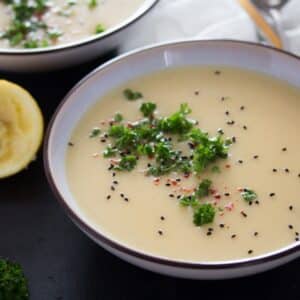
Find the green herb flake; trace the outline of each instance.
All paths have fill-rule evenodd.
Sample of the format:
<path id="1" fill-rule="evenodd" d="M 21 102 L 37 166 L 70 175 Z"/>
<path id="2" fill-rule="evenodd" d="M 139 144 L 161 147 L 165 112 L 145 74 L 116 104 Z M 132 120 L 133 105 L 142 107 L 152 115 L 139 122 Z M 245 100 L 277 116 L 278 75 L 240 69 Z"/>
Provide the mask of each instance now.
<path id="1" fill-rule="evenodd" d="M 119 165 L 113 168 L 116 170 L 123 171 L 132 171 L 135 167 L 137 163 L 137 158 L 133 155 L 126 155 L 128 156 L 124 156 L 119 163 Z"/>
<path id="2" fill-rule="evenodd" d="M 149 102 L 145 103 L 142 103 L 141 108 L 140 106 L 140 111 L 143 113 L 144 117 L 150 118 L 153 117 L 154 112 L 156 108 L 157 107 L 155 103 Z"/>
<path id="3" fill-rule="evenodd" d="M 116 156 L 116 155 L 118 152 L 118 150 L 114 148 L 113 148 L 110 146 L 108 146 L 103 152 L 103 156 L 106 158 L 108 158 Z"/>
<path id="4" fill-rule="evenodd" d="M 95 28 L 95 34 L 99 34 L 104 32 L 105 31 L 105 27 L 101 24 L 97 24 Z"/>
<path id="5" fill-rule="evenodd" d="M 137 100 L 143 97 L 143 94 L 142 93 L 137 91 L 132 91 L 134 90 L 127 88 L 129 89 L 125 89 L 123 92 L 124 97 L 128 100 L 133 101 Z"/>
<path id="6" fill-rule="evenodd" d="M 196 226 L 200 226 L 211 223 L 213 222 L 215 215 L 216 212 L 214 207 L 211 204 L 207 203 L 208 204 L 203 204 L 198 207 L 194 212 L 193 219 L 193 221 Z"/>
<path id="7" fill-rule="evenodd" d="M 89 135 L 90 138 L 94 138 L 100 135 L 101 133 L 101 129 L 97 127 L 96 127 L 94 128 L 93 128 Z"/>
<path id="8" fill-rule="evenodd" d="M 93 9 L 98 6 L 98 1 L 96 0 L 89 0 L 89 3 L 88 4 L 90 9 Z"/>
<path id="9" fill-rule="evenodd" d="M 253 190 L 246 188 L 245 187 L 242 193 L 241 191 L 241 195 L 244 200 L 248 202 L 249 202 L 253 201 L 257 199 L 257 195 Z"/>
<path id="10" fill-rule="evenodd" d="M 205 197 L 207 197 L 209 194 L 209 190 L 212 184 L 212 181 L 208 179 L 204 179 L 198 186 L 198 187 L 195 193 L 196 195 L 199 199 Z"/>
<path id="11" fill-rule="evenodd" d="M 221 173 L 220 167 L 218 166 L 213 166 L 211 170 L 213 173 L 219 173 L 217 174 Z"/>
<path id="12" fill-rule="evenodd" d="M 29 300 L 29 293 L 27 281 L 20 265 L 9 261 L 8 260 L 0 259 L 0 300 Z"/>
<path id="13" fill-rule="evenodd" d="M 180 199 L 180 202 L 181 206 L 186 207 L 197 207 L 199 205 L 199 201 L 196 199 L 195 195 L 192 195 L 188 196 L 184 196 L 184 197 Z"/>
<path id="14" fill-rule="evenodd" d="M 122 122 L 123 118 L 123 115 L 119 113 L 116 113 L 114 117 L 114 121 L 118 123 Z"/>

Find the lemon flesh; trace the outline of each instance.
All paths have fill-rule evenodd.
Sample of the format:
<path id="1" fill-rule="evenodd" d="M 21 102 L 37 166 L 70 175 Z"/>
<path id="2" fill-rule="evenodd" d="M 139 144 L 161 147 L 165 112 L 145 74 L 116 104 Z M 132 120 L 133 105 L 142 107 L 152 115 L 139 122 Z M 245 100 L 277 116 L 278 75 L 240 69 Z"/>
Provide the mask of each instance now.
<path id="1" fill-rule="evenodd" d="M 0 80 L 0 178 L 7 177 L 17 173 L 26 167 L 27 167 L 30 162 L 35 159 L 35 155 L 41 144 L 43 133 L 43 118 L 40 110 L 36 102 L 28 92 L 19 86 L 13 83 L 4 80 Z"/>

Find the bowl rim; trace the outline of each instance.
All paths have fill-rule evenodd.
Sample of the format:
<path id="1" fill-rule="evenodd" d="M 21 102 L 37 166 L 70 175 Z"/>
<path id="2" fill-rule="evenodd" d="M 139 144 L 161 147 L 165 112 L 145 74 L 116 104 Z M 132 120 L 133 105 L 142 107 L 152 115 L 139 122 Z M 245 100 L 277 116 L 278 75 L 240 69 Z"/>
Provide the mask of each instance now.
<path id="1" fill-rule="evenodd" d="M 94 35 L 84 38 L 80 39 L 76 41 L 64 44 L 42 48 L 30 49 L 0 48 L 0 56 L 3 55 L 22 56 L 47 54 L 51 53 L 55 53 L 67 50 L 71 50 L 79 47 L 88 45 L 108 38 L 117 33 L 118 33 L 134 24 L 149 12 L 157 5 L 160 0 L 147 0 L 142 3 L 140 8 L 123 21 L 119 23 L 115 26 L 99 35 Z"/>
<path id="2" fill-rule="evenodd" d="M 154 49 L 191 44 L 203 45 L 207 43 L 223 43 L 227 45 L 232 45 L 244 47 L 262 48 L 272 52 L 287 56 L 291 59 L 295 59 L 300 63 L 300 57 L 294 54 L 274 47 L 246 41 L 241 41 L 226 39 L 208 40 L 202 40 L 174 41 L 165 43 L 161 43 L 133 50 L 127 53 L 121 55 L 97 67 L 78 82 L 65 96 L 57 107 L 48 124 L 44 139 L 43 154 L 44 171 L 50 187 L 59 203 L 73 222 L 93 240 L 98 241 L 112 249 L 132 257 L 153 263 L 171 267 L 195 270 L 201 270 L 234 269 L 268 263 L 294 254 L 300 250 L 300 241 L 262 255 L 246 258 L 224 261 L 206 261 L 197 262 L 178 260 L 154 255 L 149 253 L 145 253 L 140 250 L 132 248 L 128 245 L 125 245 L 118 241 L 108 237 L 93 228 L 78 216 L 73 210 L 64 198 L 55 183 L 54 176 L 50 170 L 49 143 L 53 126 L 57 116 L 61 111 L 71 95 L 79 89 L 87 81 L 97 73 L 111 66 L 136 54 L 145 53 Z"/>

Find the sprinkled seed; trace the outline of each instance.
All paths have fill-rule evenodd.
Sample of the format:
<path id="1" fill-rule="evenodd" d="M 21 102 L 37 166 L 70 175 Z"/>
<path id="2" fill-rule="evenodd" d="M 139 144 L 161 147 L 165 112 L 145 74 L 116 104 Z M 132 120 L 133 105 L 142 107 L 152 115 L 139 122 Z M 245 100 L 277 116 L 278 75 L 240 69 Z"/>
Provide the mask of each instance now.
<path id="1" fill-rule="evenodd" d="M 258 232 L 254 232 L 254 236 L 257 236 L 258 234 Z"/>
<path id="2" fill-rule="evenodd" d="M 254 155 L 253 157 L 254 159 L 258 159 L 260 157 L 258 155 Z"/>
<path id="3" fill-rule="evenodd" d="M 223 135 L 224 133 L 224 132 L 220 127 L 217 131 L 219 134 Z"/>
<path id="4" fill-rule="evenodd" d="M 112 191 L 115 191 L 115 187 L 113 186 L 110 187 Z"/>
<path id="5" fill-rule="evenodd" d="M 293 206 L 291 204 L 289 207 L 290 212 L 291 211 L 293 210 Z"/>
<path id="6" fill-rule="evenodd" d="M 169 197 L 174 198 L 174 194 L 169 194 Z"/>
<path id="7" fill-rule="evenodd" d="M 240 110 L 244 110 L 245 108 L 246 107 L 242 106 L 241 105 Z"/>
<path id="8" fill-rule="evenodd" d="M 106 199 L 108 200 L 111 199 L 111 195 L 107 195 Z"/>
<path id="9" fill-rule="evenodd" d="M 232 138 L 232 142 L 235 143 L 236 143 L 236 137 L 234 135 Z"/>
<path id="10" fill-rule="evenodd" d="M 179 182 L 182 180 L 179 178 L 177 178 L 176 181 Z"/>
<path id="11" fill-rule="evenodd" d="M 177 199 L 180 199 L 181 197 L 181 195 L 177 195 Z"/>
<path id="12" fill-rule="evenodd" d="M 112 177 L 115 177 L 116 175 L 116 173 L 114 171 L 112 174 Z"/>
<path id="13" fill-rule="evenodd" d="M 283 148 L 282 149 L 283 152 L 287 151 L 287 148 L 285 147 Z"/>
<path id="14" fill-rule="evenodd" d="M 230 114 L 229 111 L 225 111 L 225 114 L 228 115 Z"/>
<path id="15" fill-rule="evenodd" d="M 158 234 L 161 235 L 163 235 L 163 231 L 162 230 L 158 230 Z"/>
<path id="16" fill-rule="evenodd" d="M 285 168 L 285 172 L 288 173 L 289 173 L 289 169 L 287 168 Z"/>
<path id="17" fill-rule="evenodd" d="M 68 142 L 68 146 L 72 147 L 73 145 L 74 147 L 74 143 L 70 142 Z"/>
<path id="18" fill-rule="evenodd" d="M 215 71 L 214 72 L 215 75 L 220 75 L 221 73 L 221 71 L 219 70 L 217 70 Z"/>
<path id="19" fill-rule="evenodd" d="M 299 241 L 299 238 L 297 237 L 296 236 L 295 241 Z"/>
<path id="20" fill-rule="evenodd" d="M 277 172 L 277 169 L 275 168 L 274 167 L 272 171 L 274 172 Z"/>
<path id="21" fill-rule="evenodd" d="M 299 172 L 298 177 L 300 177 L 300 173 Z"/>
<path id="22" fill-rule="evenodd" d="M 208 231 L 213 231 L 214 229 L 210 227 L 209 229 L 208 227 Z"/>
<path id="23" fill-rule="evenodd" d="M 162 216 L 160 218 L 162 221 L 166 219 L 164 218 L 166 217 Z"/>
<path id="24" fill-rule="evenodd" d="M 171 186 L 171 184 L 169 183 L 164 184 L 167 186 Z"/>
<path id="25" fill-rule="evenodd" d="M 225 122 L 229 125 L 234 125 L 235 121 L 233 120 Z"/>
<path id="26" fill-rule="evenodd" d="M 129 202 L 129 199 L 126 197 L 123 199 L 127 202 Z"/>
<path id="27" fill-rule="evenodd" d="M 260 202 L 257 200 L 255 202 L 256 205 L 259 205 Z"/>
<path id="28" fill-rule="evenodd" d="M 115 167 L 111 164 L 108 169 L 109 171 L 113 169 Z"/>
<path id="29" fill-rule="evenodd" d="M 230 238 L 234 239 L 236 236 L 236 234 L 234 234 L 230 236 L 232 237 Z"/>
<path id="30" fill-rule="evenodd" d="M 212 235 L 212 233 L 213 232 L 209 231 L 205 234 L 208 236 Z"/>
<path id="31" fill-rule="evenodd" d="M 195 95 L 199 95 L 199 91 L 195 91 L 194 93 Z"/>
<path id="32" fill-rule="evenodd" d="M 224 228 L 226 226 L 223 224 L 219 224 L 219 226 L 220 228 Z"/>
<path id="33" fill-rule="evenodd" d="M 298 236 L 299 236 L 299 232 L 295 232 L 295 235 Z"/>
<path id="34" fill-rule="evenodd" d="M 124 198 L 124 194 L 122 193 L 120 193 L 120 197 Z"/>
<path id="35" fill-rule="evenodd" d="M 243 163 L 243 160 L 238 160 L 238 163 L 241 164 Z"/>
<path id="36" fill-rule="evenodd" d="M 250 249 L 249 251 L 248 249 L 248 253 L 249 255 L 253 253 L 253 250 Z"/>
<path id="37" fill-rule="evenodd" d="M 195 145 L 193 143 L 189 142 L 188 144 L 189 148 L 193 150 L 195 147 Z"/>
<path id="38" fill-rule="evenodd" d="M 274 197 L 275 195 L 275 193 L 273 192 L 269 194 L 270 197 Z"/>
<path id="39" fill-rule="evenodd" d="M 246 218 L 247 216 L 247 214 L 243 211 L 241 211 L 241 215 Z"/>
<path id="40" fill-rule="evenodd" d="M 100 141 L 103 143 L 107 142 L 106 141 L 106 139 L 101 139 Z"/>
<path id="41" fill-rule="evenodd" d="M 115 180 L 114 182 L 113 180 L 113 184 L 117 185 L 118 183 L 119 182 Z"/>
<path id="42" fill-rule="evenodd" d="M 228 197 L 229 195 L 230 197 L 230 193 L 226 192 L 225 194 L 224 192 L 224 196 Z"/>
<path id="43" fill-rule="evenodd" d="M 289 229 L 293 229 L 293 225 L 289 224 L 288 227 Z"/>
<path id="44" fill-rule="evenodd" d="M 247 126 L 245 124 L 243 127 L 244 130 L 247 130 Z"/>

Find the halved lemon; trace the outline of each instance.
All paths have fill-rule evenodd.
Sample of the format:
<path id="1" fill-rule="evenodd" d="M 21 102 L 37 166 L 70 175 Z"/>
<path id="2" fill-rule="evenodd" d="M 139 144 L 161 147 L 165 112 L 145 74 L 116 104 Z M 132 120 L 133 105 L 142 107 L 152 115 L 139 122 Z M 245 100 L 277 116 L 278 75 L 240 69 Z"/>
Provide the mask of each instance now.
<path id="1" fill-rule="evenodd" d="M 21 87 L 13 83 L 4 80 L 0 80 L 0 178 L 7 177 L 17 173 L 28 166 L 31 161 L 35 159 L 36 153 L 41 144 L 44 126 L 42 114 L 38 105 L 32 96 L 25 90 Z"/>

